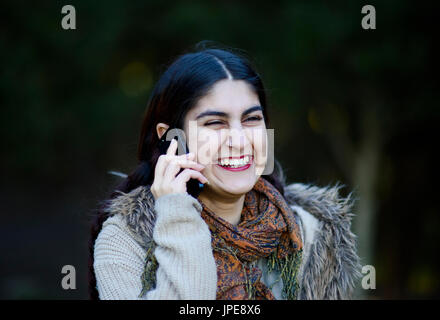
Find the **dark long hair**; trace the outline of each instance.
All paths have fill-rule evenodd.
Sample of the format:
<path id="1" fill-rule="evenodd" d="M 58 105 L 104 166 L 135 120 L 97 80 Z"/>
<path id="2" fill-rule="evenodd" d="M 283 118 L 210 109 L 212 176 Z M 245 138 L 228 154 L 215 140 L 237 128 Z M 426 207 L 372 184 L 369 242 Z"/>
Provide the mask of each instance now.
<path id="1" fill-rule="evenodd" d="M 258 96 L 263 110 L 266 126 L 269 120 L 267 109 L 266 92 L 259 74 L 244 53 L 234 49 L 216 46 L 207 47 L 207 42 L 203 41 L 195 45 L 195 50 L 178 56 L 162 74 L 151 92 L 142 124 L 138 146 L 137 155 L 139 164 L 110 195 L 110 200 L 120 194 L 116 191 L 128 192 L 142 185 L 151 185 L 154 176 L 153 172 L 160 153 L 158 147 L 159 140 L 156 131 L 156 124 L 165 123 L 173 127 L 183 129 L 183 120 L 188 111 L 195 106 L 198 100 L 207 94 L 216 82 L 228 78 L 225 67 L 234 80 L 243 80 L 248 83 Z M 90 299 L 95 300 L 99 299 L 96 287 L 96 280 L 93 266 L 94 260 L 94 244 L 104 222 L 108 217 L 101 206 L 93 218 L 89 242 L 89 291 Z M 284 195 L 284 189 L 278 173 L 274 173 L 263 177 L 273 185 Z"/>

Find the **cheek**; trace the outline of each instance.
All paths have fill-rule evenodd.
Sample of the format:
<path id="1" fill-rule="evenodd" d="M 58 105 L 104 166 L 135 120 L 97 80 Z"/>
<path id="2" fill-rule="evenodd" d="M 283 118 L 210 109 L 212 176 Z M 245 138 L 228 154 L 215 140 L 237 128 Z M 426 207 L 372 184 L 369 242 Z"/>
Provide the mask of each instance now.
<path id="1" fill-rule="evenodd" d="M 254 161 L 256 173 L 257 175 L 261 175 L 266 165 L 268 157 L 268 134 L 265 128 L 260 128 L 258 129 L 254 129 L 251 134 L 249 138 L 253 149 Z"/>
<path id="2" fill-rule="evenodd" d="M 220 145 L 220 138 L 218 134 L 215 130 L 212 130 L 201 127 L 199 127 L 196 134 L 190 135 L 188 142 L 188 146 L 190 151 L 196 154 L 196 161 L 201 164 L 207 166 L 213 164 L 216 157 L 218 153 L 218 149 Z"/>
<path id="3" fill-rule="evenodd" d="M 262 128 L 247 129 L 246 131 L 246 135 L 248 140 L 252 146 L 254 153 L 259 154 L 265 153 L 267 145 L 267 133 L 265 127 L 260 127 Z"/>

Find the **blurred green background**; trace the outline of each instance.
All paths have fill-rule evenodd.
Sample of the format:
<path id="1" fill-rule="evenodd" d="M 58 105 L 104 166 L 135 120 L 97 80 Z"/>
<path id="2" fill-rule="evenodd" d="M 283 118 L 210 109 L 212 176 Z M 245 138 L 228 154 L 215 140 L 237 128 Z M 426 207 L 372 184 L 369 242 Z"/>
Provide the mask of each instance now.
<path id="1" fill-rule="evenodd" d="M 201 40 L 210 40 L 246 51 L 256 64 L 269 93 L 271 127 L 275 129 L 275 150 L 289 181 L 325 185 L 340 182 L 345 183 L 344 194 L 354 190 L 358 199 L 353 227 L 358 236 L 362 264 L 376 267 L 376 290 L 358 290 L 359 298 L 380 299 L 440 298 L 439 253 L 440 240 L 437 187 L 434 175 L 438 168 L 435 150 L 439 116 L 437 79 L 438 51 L 434 46 L 436 9 L 430 2 L 421 1 L 215 1 L 43 1 L 33 4 L 20 1 L 2 1 L 0 13 L 0 55 L 2 59 L 0 90 L 2 154 L 1 158 L 0 299 L 87 299 L 87 242 L 90 216 L 119 179 L 106 173 L 110 170 L 130 172 L 136 164 L 136 150 L 141 121 L 151 89 L 166 64 Z M 376 30 L 361 29 L 361 8 L 368 3 L 376 7 Z M 68 3 L 76 8 L 76 30 L 63 30 L 61 8 Z M 62 290 L 63 265 L 76 266 L 77 290 Z"/>

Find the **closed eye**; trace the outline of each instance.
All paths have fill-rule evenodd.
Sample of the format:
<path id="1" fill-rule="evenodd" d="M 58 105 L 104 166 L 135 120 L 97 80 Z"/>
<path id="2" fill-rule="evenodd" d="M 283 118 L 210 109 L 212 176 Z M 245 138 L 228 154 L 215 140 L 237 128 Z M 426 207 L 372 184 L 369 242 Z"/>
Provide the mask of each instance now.
<path id="1" fill-rule="evenodd" d="M 203 125 L 205 126 L 216 125 L 223 124 L 223 122 L 219 121 L 210 121 L 212 122 L 208 122 Z"/>
<path id="2" fill-rule="evenodd" d="M 253 117 L 249 117 L 244 120 L 246 121 L 258 121 L 262 120 L 262 117 L 260 116 L 251 116 Z"/>
<path id="3" fill-rule="evenodd" d="M 258 116 L 253 116 L 249 117 L 244 120 L 246 122 L 257 122 L 262 120 L 263 118 L 264 117 L 260 116 L 256 115 Z M 211 121 L 204 124 L 204 126 L 218 125 L 222 125 L 225 124 L 224 121 L 214 120 L 215 121 Z"/>

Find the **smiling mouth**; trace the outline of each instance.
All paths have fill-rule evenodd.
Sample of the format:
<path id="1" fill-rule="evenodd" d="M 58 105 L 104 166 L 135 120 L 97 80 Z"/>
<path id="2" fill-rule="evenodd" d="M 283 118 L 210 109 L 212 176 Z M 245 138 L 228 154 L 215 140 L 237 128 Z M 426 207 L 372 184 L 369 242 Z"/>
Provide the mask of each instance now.
<path id="1" fill-rule="evenodd" d="M 253 158 L 254 157 L 250 156 L 245 155 L 247 156 L 242 156 L 238 158 L 223 158 L 218 160 L 218 164 L 217 165 L 223 169 L 230 171 L 242 171 L 247 169 L 251 166 Z"/>

